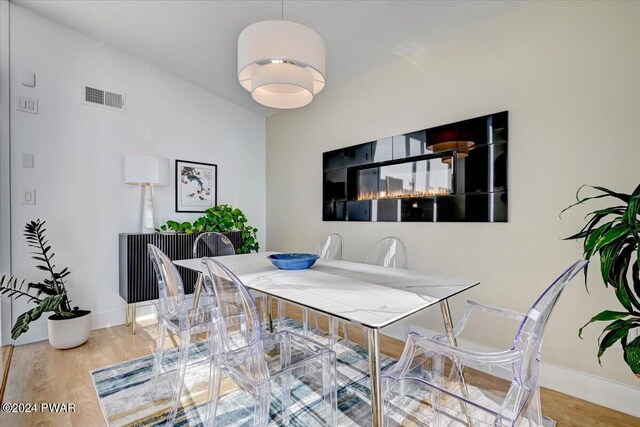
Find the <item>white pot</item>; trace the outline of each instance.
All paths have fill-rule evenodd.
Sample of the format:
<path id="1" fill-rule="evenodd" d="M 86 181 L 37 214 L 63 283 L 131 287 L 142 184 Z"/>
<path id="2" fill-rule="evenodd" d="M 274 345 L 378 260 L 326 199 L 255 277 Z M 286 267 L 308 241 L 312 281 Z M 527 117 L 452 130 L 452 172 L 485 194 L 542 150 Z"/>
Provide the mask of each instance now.
<path id="1" fill-rule="evenodd" d="M 92 323 L 92 315 L 89 310 L 86 314 L 77 317 L 65 319 L 52 319 L 53 315 L 48 318 L 48 332 L 50 345 L 58 349 L 67 349 L 79 346 L 86 342 L 90 336 Z"/>

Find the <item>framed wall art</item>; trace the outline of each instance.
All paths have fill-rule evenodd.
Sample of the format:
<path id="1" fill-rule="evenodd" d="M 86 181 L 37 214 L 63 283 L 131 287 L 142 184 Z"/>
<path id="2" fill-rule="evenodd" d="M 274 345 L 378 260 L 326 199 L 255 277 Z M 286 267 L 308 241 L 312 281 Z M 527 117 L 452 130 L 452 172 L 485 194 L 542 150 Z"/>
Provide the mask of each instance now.
<path id="1" fill-rule="evenodd" d="M 209 208 L 217 205 L 217 165 L 205 163 L 181 160 L 176 160 L 176 185 L 175 189 L 176 195 L 176 212 L 202 212 Z"/>

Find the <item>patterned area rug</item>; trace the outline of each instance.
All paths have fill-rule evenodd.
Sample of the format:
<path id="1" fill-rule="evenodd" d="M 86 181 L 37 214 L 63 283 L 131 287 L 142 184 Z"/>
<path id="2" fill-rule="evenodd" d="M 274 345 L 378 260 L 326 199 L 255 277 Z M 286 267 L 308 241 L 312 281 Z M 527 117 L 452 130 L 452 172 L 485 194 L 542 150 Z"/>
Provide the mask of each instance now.
<path id="1" fill-rule="evenodd" d="M 177 365 L 177 350 L 170 350 L 166 354 L 162 369 L 168 373 L 160 376 L 157 386 L 159 390 L 167 390 L 164 394 L 153 398 L 150 389 L 150 377 L 154 359 L 151 355 L 96 370 L 91 373 L 106 423 L 111 427 L 130 426 L 152 426 L 164 424 L 170 408 L 170 391 L 174 376 L 170 371 Z M 338 425 L 343 426 L 371 426 L 369 390 L 368 363 L 365 349 L 352 344 L 348 346 L 341 342 L 336 345 L 338 372 Z M 209 372 L 204 345 L 195 343 L 190 349 L 190 364 L 187 368 L 181 402 L 175 426 L 202 426 L 206 415 Z M 223 381 L 223 395 L 219 401 L 215 425 L 229 427 L 250 427 L 252 419 L 252 398 L 241 390 L 234 388 L 226 391 Z M 324 404 L 321 396 L 302 381 L 294 387 L 291 426 L 324 426 Z M 393 408 L 391 426 L 422 426 L 430 424 L 432 413 L 431 408 L 418 400 L 404 397 L 402 403 Z M 280 402 L 275 398 L 271 408 L 271 425 L 280 425 Z M 299 321 L 287 320 L 287 329 L 300 329 Z M 383 369 L 396 361 L 383 355 L 381 362 Z M 317 337 L 321 343 L 324 338 Z"/>

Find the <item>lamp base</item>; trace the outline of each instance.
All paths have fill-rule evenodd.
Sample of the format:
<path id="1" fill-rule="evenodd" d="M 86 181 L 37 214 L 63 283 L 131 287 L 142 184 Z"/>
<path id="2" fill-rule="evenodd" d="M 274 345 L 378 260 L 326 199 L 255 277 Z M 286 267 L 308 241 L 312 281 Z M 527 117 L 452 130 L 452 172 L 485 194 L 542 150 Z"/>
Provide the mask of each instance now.
<path id="1" fill-rule="evenodd" d="M 142 233 L 155 233 L 155 223 L 153 203 L 153 188 L 151 184 L 144 184 L 143 187 L 143 198 L 142 221 Z"/>

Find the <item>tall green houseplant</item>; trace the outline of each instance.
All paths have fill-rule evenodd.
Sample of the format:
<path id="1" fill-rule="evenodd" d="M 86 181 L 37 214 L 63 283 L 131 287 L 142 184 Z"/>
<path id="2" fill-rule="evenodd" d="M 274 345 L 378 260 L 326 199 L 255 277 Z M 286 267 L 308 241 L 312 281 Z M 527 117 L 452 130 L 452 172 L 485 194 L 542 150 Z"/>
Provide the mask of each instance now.
<path id="1" fill-rule="evenodd" d="M 608 348 L 619 341 L 624 351 L 624 359 L 635 375 L 640 378 L 640 335 L 630 340 L 630 332 L 640 327 L 640 212 L 640 185 L 630 194 L 615 192 L 603 187 L 583 185 L 576 194 L 577 202 L 566 208 L 562 212 L 595 199 L 609 199 L 615 202 L 613 206 L 592 211 L 585 217 L 586 223 L 580 231 L 566 239 L 582 240 L 585 259 L 589 260 L 598 253 L 600 261 L 600 272 L 605 285 L 612 288 L 622 308 L 617 310 L 605 310 L 592 317 L 578 332 L 581 338 L 584 327 L 594 322 L 610 322 L 604 328 L 599 338 L 598 361 Z M 585 187 L 596 191 L 595 195 L 583 196 L 582 192 Z M 587 272 L 585 268 L 585 287 L 587 278 Z"/>
<path id="2" fill-rule="evenodd" d="M 43 313 L 52 311 L 57 319 L 73 318 L 86 314 L 87 312 L 71 305 L 71 300 L 68 298 L 65 279 L 70 273 L 68 268 L 57 269 L 53 262 L 54 254 L 48 240 L 45 235 L 45 221 L 37 220 L 26 223 L 23 234 L 29 246 L 34 249 L 32 259 L 38 261 L 36 268 L 48 274 L 41 282 L 25 284 L 24 280 L 20 281 L 12 276 L 1 276 L 0 281 L 0 294 L 15 299 L 24 298 L 36 306 L 19 315 L 11 331 L 11 339 L 16 339 L 21 335 L 29 330 L 30 323 L 40 318 Z"/>

